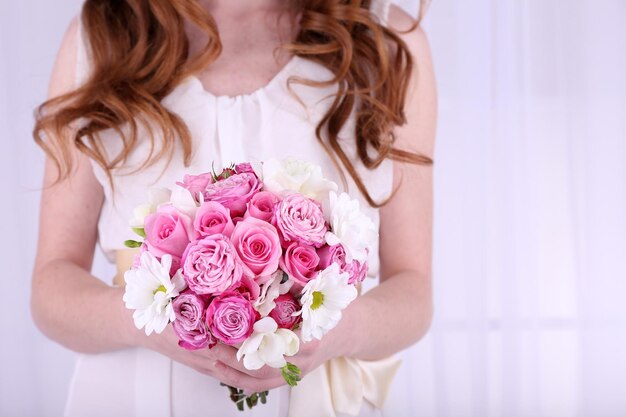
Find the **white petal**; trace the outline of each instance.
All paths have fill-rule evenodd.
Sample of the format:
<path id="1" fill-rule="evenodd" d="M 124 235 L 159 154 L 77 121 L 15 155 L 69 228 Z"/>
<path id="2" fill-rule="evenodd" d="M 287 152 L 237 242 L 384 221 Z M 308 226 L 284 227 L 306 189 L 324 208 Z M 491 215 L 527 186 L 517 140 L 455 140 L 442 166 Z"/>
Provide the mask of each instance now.
<path id="1" fill-rule="evenodd" d="M 338 244 L 341 243 L 341 240 L 333 233 L 329 231 L 327 233 L 326 231 L 325 238 L 326 242 L 329 246 L 333 246 Z"/>
<path id="2" fill-rule="evenodd" d="M 193 196 L 190 191 L 184 188 L 179 186 L 174 189 L 172 193 L 171 200 L 172 206 L 181 212 L 193 218 L 195 217 L 198 207 L 198 206 Z"/>
<path id="3" fill-rule="evenodd" d="M 251 353 L 257 351 L 263 339 L 263 334 L 259 333 L 254 333 L 244 341 L 238 350 L 236 355 L 238 362 L 243 355 Z"/>
<path id="4" fill-rule="evenodd" d="M 287 329 L 278 329 L 276 333 L 278 336 L 282 338 L 285 343 L 286 348 L 285 349 L 284 355 L 288 356 L 292 356 L 296 354 L 299 350 L 299 339 L 296 334 L 292 331 Z"/>
<path id="5" fill-rule="evenodd" d="M 253 353 L 246 354 L 244 357 L 244 361 L 243 363 L 245 368 L 249 370 L 255 370 L 259 369 L 265 365 L 265 363 L 260 357 L 258 352 L 251 352 Z"/>
<path id="6" fill-rule="evenodd" d="M 182 268 L 178 269 L 172 278 L 172 282 L 177 293 L 175 296 L 176 296 L 181 292 L 187 288 L 187 284 L 182 274 Z"/>
<path id="7" fill-rule="evenodd" d="M 273 318 L 269 317 L 265 317 L 255 323 L 253 328 L 254 332 L 261 333 L 274 333 L 278 328 L 277 324 Z"/>
<path id="8" fill-rule="evenodd" d="M 259 350 L 259 354 L 262 359 L 267 363 L 278 360 L 276 358 L 282 358 L 283 353 L 286 349 L 286 345 L 282 338 L 281 338 L 275 334 L 269 334 L 264 337 L 264 341 Z"/>

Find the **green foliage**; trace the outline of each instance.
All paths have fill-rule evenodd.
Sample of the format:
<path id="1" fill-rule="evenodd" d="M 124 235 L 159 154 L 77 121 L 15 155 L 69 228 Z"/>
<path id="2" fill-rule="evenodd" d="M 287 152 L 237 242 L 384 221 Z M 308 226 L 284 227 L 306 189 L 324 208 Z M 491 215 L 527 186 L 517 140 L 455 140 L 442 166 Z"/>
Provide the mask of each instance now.
<path id="1" fill-rule="evenodd" d="M 281 368 L 281 373 L 284 379 L 290 387 L 295 387 L 300 380 L 301 382 L 301 370 L 297 366 L 293 364 L 288 362 L 285 366 Z"/>
<path id="2" fill-rule="evenodd" d="M 124 243 L 125 246 L 131 248 L 137 248 L 141 246 L 143 242 L 139 242 L 134 240 L 126 240 Z"/>

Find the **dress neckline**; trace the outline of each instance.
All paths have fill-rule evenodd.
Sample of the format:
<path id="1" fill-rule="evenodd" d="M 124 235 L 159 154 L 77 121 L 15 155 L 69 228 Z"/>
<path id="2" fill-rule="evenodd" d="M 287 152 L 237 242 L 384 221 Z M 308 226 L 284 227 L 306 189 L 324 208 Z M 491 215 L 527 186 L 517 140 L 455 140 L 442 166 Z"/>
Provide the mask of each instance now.
<path id="1" fill-rule="evenodd" d="M 187 76 L 188 80 L 196 84 L 203 94 L 216 100 L 230 100 L 228 101 L 237 100 L 248 99 L 270 90 L 280 81 L 289 75 L 289 71 L 298 63 L 301 58 L 297 55 L 293 55 L 281 69 L 265 84 L 248 93 L 237 94 L 233 95 L 221 94 L 215 94 L 206 89 L 204 85 L 197 75 L 193 74 Z"/>

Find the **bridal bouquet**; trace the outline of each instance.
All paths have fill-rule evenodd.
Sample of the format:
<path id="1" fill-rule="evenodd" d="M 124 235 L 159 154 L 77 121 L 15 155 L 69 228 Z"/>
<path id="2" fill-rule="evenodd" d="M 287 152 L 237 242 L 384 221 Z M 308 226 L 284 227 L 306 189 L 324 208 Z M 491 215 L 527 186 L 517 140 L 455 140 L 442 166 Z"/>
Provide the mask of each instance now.
<path id="1" fill-rule="evenodd" d="M 123 299 L 127 308 L 132 309 L 135 326 L 149 335 L 153 332 L 161 333 L 170 323 L 179 339 L 179 347 L 190 350 L 211 348 L 218 342 L 238 348 L 237 357 L 249 371 L 266 366 L 281 369 L 285 382 L 294 387 L 300 379 L 300 370 L 285 359 L 298 353 L 300 343 L 320 338 L 339 323 L 343 311 L 357 296 L 356 285 L 365 278 L 367 270 L 366 258 L 372 242 L 378 235 L 374 223 L 361 212 L 357 201 L 345 193 L 337 193 L 337 184 L 323 177 L 320 167 L 304 161 L 288 159 L 266 161 L 257 166 L 247 163 L 233 165 L 218 172 L 186 176 L 172 189 L 153 189 L 149 191 L 149 202 L 134 209 L 131 227 L 143 239 L 125 241 L 126 246 L 140 249 L 131 269 L 125 272 L 126 289 Z M 250 407 L 266 400 L 267 391 L 246 396 L 239 388 L 229 387 L 232 399 L 242 411 L 245 403 Z M 294 331 L 300 329 L 300 338 Z"/>

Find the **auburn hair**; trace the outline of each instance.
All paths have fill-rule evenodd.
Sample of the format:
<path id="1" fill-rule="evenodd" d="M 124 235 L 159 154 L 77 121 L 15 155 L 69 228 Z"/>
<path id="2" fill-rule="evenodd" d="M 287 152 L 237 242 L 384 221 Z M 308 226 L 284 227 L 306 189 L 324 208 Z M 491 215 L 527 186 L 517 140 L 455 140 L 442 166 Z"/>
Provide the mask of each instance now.
<path id="1" fill-rule="evenodd" d="M 139 123 L 149 128 L 152 147 L 140 169 L 166 156 L 171 160 L 173 147 L 178 143 L 182 148 L 184 165 L 191 165 L 192 143 L 189 130 L 180 117 L 163 106 L 161 102 L 185 77 L 200 72 L 220 55 L 222 47 L 215 19 L 195 0 L 86 0 L 82 7 L 81 16 L 90 50 L 90 74 L 86 81 L 70 92 L 46 101 L 36 108 L 33 136 L 36 142 L 55 163 L 58 173 L 57 182 L 68 177 L 74 164 L 71 155 L 73 146 L 95 161 L 107 174 L 113 186 L 111 171 L 125 162 L 138 142 Z M 370 9 L 371 0 L 292 0 L 293 9 L 302 12 L 296 40 L 278 47 L 321 64 L 336 74 L 334 79 L 326 81 L 299 80 L 307 85 L 320 86 L 338 83 L 338 89 L 331 106 L 316 126 L 315 135 L 336 162 L 340 161 L 370 205 L 378 208 L 387 202 L 374 201 L 338 140 L 338 134 L 348 119 L 358 97 L 360 105 L 356 113 L 355 137 L 358 157 L 367 169 L 374 169 L 386 158 L 416 164 L 428 165 L 433 163 L 428 156 L 399 149 L 394 146 L 393 126 L 406 124 L 404 107 L 409 81 L 415 65 L 406 43 L 396 33 L 380 23 Z M 206 33 L 207 41 L 197 54 L 189 56 L 190 48 L 184 25 L 187 20 Z M 98 133 L 108 129 L 116 131 L 124 142 L 120 154 L 108 157 Z M 410 33 L 419 26 L 427 1 L 421 0 L 420 14 L 409 29 L 400 33 Z M 159 127 L 161 145 L 159 151 L 155 153 L 153 126 Z"/>

